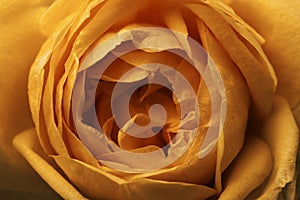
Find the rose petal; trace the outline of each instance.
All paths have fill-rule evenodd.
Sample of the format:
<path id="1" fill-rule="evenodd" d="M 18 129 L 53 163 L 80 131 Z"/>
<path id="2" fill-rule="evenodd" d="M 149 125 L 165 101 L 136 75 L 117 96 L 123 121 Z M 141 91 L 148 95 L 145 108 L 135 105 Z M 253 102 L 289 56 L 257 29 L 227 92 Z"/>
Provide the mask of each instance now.
<path id="1" fill-rule="evenodd" d="M 239 69 L 240 69 L 246 80 L 252 96 L 255 105 L 257 109 L 258 114 L 263 118 L 267 117 L 271 110 L 271 100 L 275 87 L 276 82 L 273 80 L 273 76 L 271 75 L 267 66 L 254 56 L 244 43 L 240 39 L 223 17 L 219 15 L 216 11 L 209 7 L 196 4 L 190 4 L 186 6 L 197 15 L 209 28 L 215 36 L 231 58 L 237 65 Z M 261 83 L 264 83 L 264 87 L 261 86 Z"/>
<path id="2" fill-rule="evenodd" d="M 67 78 L 67 74 L 70 70 L 70 60 L 74 59 L 74 55 L 69 57 L 73 44 L 69 43 L 72 37 L 78 31 L 72 31 L 72 26 L 78 26 L 90 16 L 90 9 L 95 6 L 95 2 L 82 6 L 88 11 L 82 13 L 83 17 L 76 17 L 73 19 L 77 20 L 77 23 L 72 24 L 71 29 L 69 29 L 71 25 L 67 19 L 64 28 L 68 30 L 67 32 L 63 30 L 57 30 L 56 34 L 53 34 L 54 39 L 58 40 L 53 49 L 53 52 L 48 63 L 45 67 L 47 71 L 47 75 L 45 81 L 45 88 L 44 93 L 42 99 L 42 107 L 43 111 L 46 130 L 49 136 L 49 142 L 51 146 L 56 153 L 64 155 L 68 155 L 66 147 L 63 140 L 61 138 L 63 133 L 62 128 L 62 113 L 61 109 L 63 92 L 69 93 L 69 90 L 62 88 Z M 54 95 L 54 91 L 57 86 L 57 93 Z M 61 66 L 66 63 L 64 68 L 56 66 Z M 51 7 L 49 13 L 51 16 Z M 52 8 L 55 9 L 56 4 Z M 57 122 L 53 120 L 56 118 Z M 57 38 L 54 37 L 58 34 Z M 69 118 L 67 113 L 66 117 Z M 56 114 L 56 117 L 53 116 Z M 60 52 L 64 52 L 63 54 Z"/>
<path id="3" fill-rule="evenodd" d="M 43 154 L 43 152 L 40 146 L 34 129 L 29 129 L 19 134 L 14 138 L 13 143 L 17 149 L 29 163 L 38 174 L 60 195 L 66 199 L 84 199 L 84 197 L 67 181 L 63 178 L 63 176 L 46 161 L 47 156 Z"/>
<path id="4" fill-rule="evenodd" d="M 245 23 L 243 19 L 233 11 L 233 9 L 222 2 L 221 1 L 217 1 L 205 0 L 204 4 L 205 3 L 215 9 L 232 27 L 255 47 L 258 51 L 262 51 L 262 47 L 260 45 L 258 46 L 257 42 L 259 42 L 259 44 L 264 44 L 265 40 L 254 28 L 249 25 Z M 275 72 L 271 72 L 269 73 L 273 73 Z M 225 0 L 222 1 L 226 2 Z M 262 56 L 264 55 L 259 55 Z"/>
<path id="5" fill-rule="evenodd" d="M 124 192 L 120 188 L 121 184 L 125 183 L 125 181 L 117 177 L 89 165 L 83 162 L 73 159 L 62 156 L 55 156 L 53 157 L 58 165 L 64 172 L 74 185 L 86 196 L 92 199 L 121 199 L 125 196 Z M 65 196 L 62 197 L 65 198 Z"/>
<path id="6" fill-rule="evenodd" d="M 199 185 L 191 184 L 176 182 L 168 182 L 155 180 L 145 179 L 139 179 L 134 181 L 127 184 L 123 185 L 123 187 L 128 194 L 129 199 L 152 200 L 152 199 L 163 200 L 184 199 L 197 200 L 204 200 L 216 194 L 216 191 L 213 189 L 205 186 Z"/>
<path id="7" fill-rule="evenodd" d="M 145 147 L 147 146 L 154 145 L 158 147 L 162 147 L 165 144 L 163 139 L 161 135 L 157 134 L 154 136 L 147 138 L 139 138 L 131 136 L 121 131 L 119 131 L 118 137 L 118 141 L 120 148 L 127 150 L 133 150 L 139 148 Z M 141 152 L 140 150 L 139 152 Z"/>
<path id="8" fill-rule="evenodd" d="M 131 64 L 135 66 L 138 66 L 149 63 L 158 63 L 166 65 L 172 67 L 177 71 L 183 75 L 190 83 L 194 90 L 197 91 L 198 87 L 200 83 L 200 76 L 196 69 L 188 62 L 177 55 L 168 51 L 158 52 L 153 52 L 149 53 L 141 51 L 134 51 L 129 54 L 128 54 L 121 56 L 121 60 L 122 59 Z"/>
<path id="9" fill-rule="evenodd" d="M 242 150 L 236 159 L 230 167 L 228 173 L 228 177 L 224 178 L 224 189 L 219 198 L 221 200 L 241 199 L 245 199 L 249 193 L 261 184 L 268 177 L 271 172 L 272 168 L 272 157 L 271 152 L 267 144 L 257 137 L 250 137 L 246 139 L 246 143 Z M 268 199 L 273 199 L 272 197 Z"/>
<path id="10" fill-rule="evenodd" d="M 56 0 L 50 7 L 43 15 L 40 22 L 41 24 L 42 29 L 46 35 L 50 35 L 57 27 L 58 22 L 59 23 L 67 17 L 73 14 L 77 11 L 78 11 L 81 6 L 83 6 L 83 2 L 80 0 L 73 0 L 71 5 L 68 1 L 62 0 Z M 60 9 L 64 9 L 61 12 Z"/>
<path id="11" fill-rule="evenodd" d="M 54 34 L 45 42 L 41 48 L 39 53 L 36 58 L 30 70 L 29 78 L 28 83 L 28 92 L 29 98 L 30 108 L 32 115 L 33 120 L 35 124 L 38 136 L 39 139 L 44 150 L 50 154 L 53 154 L 54 151 L 50 144 L 49 139 L 45 130 L 46 128 L 44 120 L 39 118 L 44 115 L 41 109 L 42 101 L 43 86 L 45 79 L 45 74 L 48 70 L 49 64 L 49 60 L 51 56 L 53 50 L 57 45 L 56 40 L 62 41 L 61 35 L 65 35 L 67 31 L 68 26 L 67 28 L 64 24 L 68 22 L 68 20 L 62 22 L 57 26 L 60 30 L 59 34 Z"/>
<path id="12" fill-rule="evenodd" d="M 69 117 L 71 104 L 72 93 L 74 84 L 78 70 L 80 59 L 86 53 L 93 48 L 93 43 L 102 36 L 102 39 L 105 39 L 104 33 L 110 28 L 118 22 L 120 22 L 128 20 L 132 20 L 133 16 L 137 13 L 140 8 L 146 6 L 145 2 L 138 1 L 134 2 L 129 2 L 125 0 L 118 0 L 114 1 L 106 1 L 106 3 L 97 10 L 96 14 L 92 18 L 80 31 L 78 35 L 75 40 L 70 43 L 73 45 L 72 50 L 65 65 L 67 69 L 62 82 L 61 87 L 64 86 L 63 105 L 64 112 L 64 116 Z M 81 24 L 75 23 L 75 27 L 73 31 L 77 31 Z M 124 13 L 123 8 L 128 8 Z M 66 122 L 69 124 L 69 118 Z M 82 18 L 86 18 L 85 14 Z M 135 7 L 130 5 L 135 4 Z M 88 10 L 90 12 L 90 5 Z M 84 21 L 78 20 L 82 23 Z M 115 9 L 111 9 L 112 6 Z M 82 16 L 79 16 L 81 20 Z M 96 1 L 96 5 L 98 4 Z M 95 4 L 95 2 L 92 3 Z"/>
<path id="13" fill-rule="evenodd" d="M 266 142 L 270 146 L 273 156 L 274 164 L 274 168 L 272 173 L 268 184 L 260 199 L 276 199 L 283 188 L 289 183 L 293 181 L 295 173 L 296 158 L 299 140 L 299 131 L 292 114 L 288 102 L 283 97 L 279 96 L 274 96 L 273 101 L 273 108 L 271 116 L 267 119 L 263 128 L 261 136 Z"/>
<path id="14" fill-rule="evenodd" d="M 136 175 L 131 177 L 127 177 L 128 180 L 134 180 L 142 177 L 146 177 L 150 179 L 160 180 L 174 182 L 179 182 L 199 184 L 208 184 L 213 178 L 215 172 L 216 158 L 216 148 L 210 152 L 206 157 L 199 159 L 198 154 L 195 155 L 186 162 L 178 164 L 173 167 L 166 169 L 162 169 L 158 171 L 142 174 Z M 199 147 L 197 150 L 199 151 Z"/>
<path id="15" fill-rule="evenodd" d="M 56 116 L 57 116 L 58 129 L 62 132 L 62 119 L 64 113 L 65 120 L 68 125 L 70 124 L 69 118 L 70 104 L 70 94 L 72 91 L 72 87 L 70 87 L 68 83 L 65 88 L 66 81 L 70 82 L 70 80 L 74 82 L 74 75 L 71 74 L 75 74 L 78 67 L 79 62 L 77 56 L 66 56 L 70 54 L 71 48 L 73 46 L 72 42 L 68 41 L 73 41 L 73 37 L 78 36 L 78 29 L 86 23 L 92 16 L 92 10 L 96 7 L 101 5 L 102 0 L 97 0 L 99 1 L 85 2 L 88 4 L 83 5 L 77 13 L 76 17 L 70 16 L 61 21 L 67 21 L 63 24 L 68 31 L 69 30 L 66 34 L 63 30 L 62 32 L 58 29 L 54 35 L 58 35 L 57 42 L 58 49 L 55 50 L 59 53 L 64 52 L 64 56 L 61 57 L 64 59 L 59 59 L 62 66 L 64 62 L 64 73 L 60 78 L 57 84 L 56 90 L 55 107 Z M 46 23 L 45 21 L 45 27 L 50 22 Z M 52 11 L 55 12 L 55 9 Z"/>
<path id="16" fill-rule="evenodd" d="M 300 126 L 300 106 L 297 106 L 293 111 L 294 116 L 296 121 L 298 125 L 299 128 Z"/>
<path id="17" fill-rule="evenodd" d="M 235 14 L 233 10 L 229 7 L 224 4 L 220 1 L 216 1 L 206 0 L 207 4 L 214 8 L 231 26 L 234 30 L 238 32 L 247 42 L 245 42 L 245 43 L 251 52 L 258 59 L 265 65 L 268 70 L 268 71 L 274 82 L 275 86 L 277 86 L 277 77 L 275 73 L 274 69 L 267 57 L 261 45 L 261 44 L 265 43 L 265 39 L 256 32 L 256 30 L 244 22 L 242 18 Z M 249 42 L 249 44 L 246 43 Z"/>
<path id="18" fill-rule="evenodd" d="M 62 138 L 62 132 L 59 131 L 55 121 L 54 104 L 53 99 L 54 81 L 54 66 L 50 64 L 49 69 L 49 73 L 45 81 L 44 90 L 43 94 L 41 107 L 42 111 L 42 117 L 41 115 L 39 119 L 44 120 L 45 125 L 44 130 L 40 131 L 46 131 L 47 135 L 49 139 L 49 142 L 55 153 L 64 155 L 68 156 L 68 152 L 64 142 Z M 50 63 L 55 57 L 52 56 L 51 59 Z"/>
<path id="19" fill-rule="evenodd" d="M 138 81 L 143 79 L 147 77 L 148 75 L 148 73 L 142 69 L 141 68 L 137 68 L 129 75 L 122 77 L 124 74 L 130 70 L 134 68 L 135 67 L 121 59 L 119 59 L 116 57 L 115 56 L 115 61 L 111 63 L 109 67 L 105 70 L 101 78 L 101 80 L 107 81 L 110 82 L 123 82 L 128 83 Z M 95 77 L 98 78 L 100 77 Z"/>
<path id="20" fill-rule="evenodd" d="M 64 123 L 64 130 L 66 138 L 65 142 L 72 157 L 76 159 L 80 160 L 95 167 L 100 167 L 99 163 L 98 162 L 94 157 L 87 149 L 83 144 L 76 136 L 73 132 L 70 131 L 69 127 Z"/>
<path id="21" fill-rule="evenodd" d="M 187 26 L 183 18 L 182 14 L 179 9 L 169 9 L 165 10 L 163 18 L 168 28 L 169 28 L 172 30 L 180 32 L 186 35 L 188 35 L 188 31 Z"/>
<path id="22" fill-rule="evenodd" d="M 75 54 L 81 56 L 93 42 L 95 42 L 98 38 L 117 22 L 121 24 L 121 21 L 129 20 L 133 19 L 139 10 L 147 5 L 147 1 L 143 1 L 135 0 L 131 1 L 123 0 L 115 0 L 113 1 L 106 1 L 105 3 L 99 10 L 93 18 L 90 23 L 81 30 L 79 35 L 75 42 L 74 51 Z M 124 8 L 126 8 L 126 12 L 124 12 Z"/>
<path id="23" fill-rule="evenodd" d="M 244 142 L 244 135 L 246 128 L 248 116 L 249 98 L 249 93 L 245 82 L 240 73 L 236 67 L 233 62 L 209 30 L 199 21 L 199 30 L 202 41 L 204 46 L 208 53 L 216 64 L 221 74 L 226 91 L 227 107 L 225 122 L 222 133 L 219 139 L 218 146 L 218 156 L 216 174 L 216 186 L 220 192 L 221 189 L 221 173 L 225 170 L 235 157 L 238 153 L 242 147 Z"/>
<path id="24" fill-rule="evenodd" d="M 228 2 L 238 14 L 260 33 L 266 40 L 266 43 L 262 46 L 274 67 L 278 77 L 279 82 L 278 89 L 278 93 L 286 97 L 293 109 L 294 108 L 299 105 L 300 99 L 300 89 L 299 85 L 300 69 L 299 67 L 300 63 L 300 17 L 300 2 L 297 0 L 279 0 L 275 1 L 269 0 L 258 0 L 254 1 L 242 0 L 229 0 Z"/>

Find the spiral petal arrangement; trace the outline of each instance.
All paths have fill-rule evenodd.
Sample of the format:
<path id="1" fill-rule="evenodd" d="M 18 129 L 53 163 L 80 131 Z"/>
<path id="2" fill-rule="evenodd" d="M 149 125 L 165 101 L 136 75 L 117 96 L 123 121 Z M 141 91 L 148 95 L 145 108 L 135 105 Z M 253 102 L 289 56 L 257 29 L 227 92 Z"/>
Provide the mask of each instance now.
<path id="1" fill-rule="evenodd" d="M 51 187 L 65 198 L 120 199 L 172 199 L 176 198 L 195 199 L 206 199 L 222 192 L 222 173 L 226 170 L 233 171 L 228 177 L 235 179 L 239 167 L 228 167 L 235 158 L 237 163 L 252 163 L 239 156 L 245 155 L 256 162 L 265 161 L 265 168 L 253 166 L 258 177 L 252 185 L 248 184 L 241 194 L 246 197 L 270 175 L 272 167 L 272 156 L 269 148 L 262 139 L 253 134 L 247 139 L 246 134 L 250 115 L 260 120 L 266 120 L 270 115 L 274 102 L 273 98 L 277 83 L 276 75 L 261 46 L 265 40 L 232 11 L 232 9 L 220 1 L 204 0 L 161 1 L 153 0 L 99 0 L 75 1 L 57 0 L 40 19 L 43 30 L 48 37 L 31 68 L 28 85 L 30 106 L 35 129 L 18 136 L 14 141 L 17 147 L 44 179 L 48 179 L 41 166 L 51 171 L 63 171 L 63 176 L 55 172 L 55 178 L 59 183 L 49 180 Z M 26 137 L 39 143 L 44 155 L 35 155 L 36 144 L 20 145 L 20 137 Z M 226 195 L 232 195 L 230 188 L 225 184 L 225 192 L 220 197 L 226 199 Z M 244 145 L 245 140 L 250 140 L 250 144 Z M 258 151 L 251 151 L 251 144 Z M 261 156 L 255 157 L 256 152 L 260 152 Z M 44 162 L 43 156 L 52 166 Z"/>

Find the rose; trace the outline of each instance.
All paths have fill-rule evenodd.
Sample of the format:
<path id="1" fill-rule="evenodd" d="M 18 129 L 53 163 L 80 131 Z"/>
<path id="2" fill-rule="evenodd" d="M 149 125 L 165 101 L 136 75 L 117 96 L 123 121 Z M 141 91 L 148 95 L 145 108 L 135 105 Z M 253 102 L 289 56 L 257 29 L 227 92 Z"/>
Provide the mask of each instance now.
<path id="1" fill-rule="evenodd" d="M 104 179 L 101 186 L 104 187 L 104 181 L 109 181 L 111 184 L 111 179 L 115 182 L 120 182 L 130 188 L 129 194 L 133 195 L 149 194 L 146 192 L 153 192 L 155 196 L 156 187 L 164 187 L 160 189 L 165 191 L 164 195 L 173 195 L 177 193 L 174 191 L 186 192 L 186 195 L 196 195 L 193 193 L 198 192 L 199 196 L 204 197 L 205 194 L 210 195 L 211 190 L 204 187 L 196 187 L 199 185 L 191 185 L 176 183 L 167 183 L 153 180 L 139 179 L 128 184 L 124 183 L 122 180 L 110 175 L 103 171 L 99 171 L 95 174 L 95 169 L 83 163 L 89 163 L 89 165 L 97 165 L 92 157 L 87 153 L 85 148 L 76 138 L 72 138 L 73 134 L 69 134 L 70 138 L 64 138 L 64 142 L 77 147 L 79 144 L 83 148 L 70 148 L 67 150 L 72 151 L 72 158 L 76 158 L 84 162 L 79 162 L 60 155 L 54 157 L 70 179 L 78 188 L 78 190 L 92 197 L 96 195 L 108 195 L 97 191 L 92 191 L 94 188 L 84 183 L 80 182 L 71 172 L 79 169 L 88 174 L 92 173 L 91 179 L 98 178 Z M 241 169 L 245 164 L 254 162 L 253 159 L 264 160 L 266 155 L 266 159 L 270 158 L 269 151 L 265 143 L 255 136 L 254 139 L 250 138 L 247 138 L 243 149 L 235 161 L 231 165 L 225 173 L 228 174 L 228 178 L 224 178 L 224 184 L 225 188 L 221 196 L 222 198 L 226 198 L 226 195 L 230 195 L 232 199 L 237 195 L 241 198 L 242 195 L 247 196 L 247 194 L 260 185 L 270 170 L 266 166 L 266 169 L 260 170 L 261 168 L 254 164 L 250 171 L 244 170 L 241 173 Z M 43 151 L 32 148 L 31 147 L 38 145 L 34 135 L 32 135 L 31 131 L 28 131 L 16 137 L 15 144 L 19 150 L 48 183 L 60 194 L 65 197 L 71 197 L 70 191 L 74 192 L 73 197 L 80 194 L 70 185 L 63 178 L 38 156 L 33 152 L 37 152 L 41 156 Z M 270 179 L 270 183 L 267 188 L 272 188 L 272 181 L 274 181 L 282 169 L 287 169 L 280 164 L 285 162 L 283 160 L 284 155 L 276 154 L 278 146 L 282 140 L 277 139 L 282 136 L 281 131 L 286 129 L 281 124 L 285 125 L 287 123 L 293 125 L 293 120 L 289 112 L 289 108 L 285 102 L 279 97 L 274 97 L 274 108 L 271 115 L 264 124 L 263 133 L 259 136 L 264 138 L 268 143 L 272 149 L 272 153 L 274 153 L 274 168 L 273 173 Z M 215 178 L 216 188 L 220 190 L 220 172 L 223 171 L 239 151 L 242 145 L 243 134 L 238 138 L 233 137 L 230 132 L 234 133 L 234 128 L 238 127 L 237 125 L 230 127 L 228 127 L 233 120 L 227 116 L 224 129 L 224 133 L 218 143 L 218 155 L 223 155 L 223 157 L 217 159 L 217 168 L 225 168 L 217 170 Z M 238 89 L 232 88 L 232 81 L 238 81 L 236 80 L 232 80 L 225 76 L 228 72 L 224 72 L 220 69 L 223 76 L 225 87 L 227 90 L 228 107 L 229 113 L 232 117 L 237 116 L 241 117 L 240 121 L 236 121 L 241 124 L 241 130 L 245 129 L 245 125 L 247 117 L 243 120 L 242 115 L 244 113 L 238 113 L 236 109 L 232 109 L 233 105 L 229 102 L 241 103 L 243 94 L 237 94 Z M 255 98 L 255 92 L 252 88 L 252 96 L 256 111 L 260 116 L 264 116 L 269 111 L 264 111 L 264 106 L 260 106 L 261 103 L 266 103 L 266 105 L 271 105 L 271 101 L 266 98 L 267 97 L 261 98 L 258 94 Z M 223 54 L 216 54 L 224 51 L 219 52 L 216 50 L 216 52 L 210 52 L 212 57 L 218 66 L 228 64 L 224 61 L 233 62 L 227 57 L 217 57 Z M 208 46 L 205 48 L 209 48 L 209 45 L 216 45 L 211 50 L 217 49 L 221 49 L 208 32 L 204 34 L 205 41 Z M 249 182 L 242 181 L 235 176 L 239 175 L 248 176 L 253 176 L 253 172 L 261 174 L 260 180 L 259 178 Z M 274 132 L 280 134 L 274 142 L 272 138 L 269 138 L 269 132 L 274 125 L 274 121 L 281 126 L 275 128 Z M 297 131 L 294 129 L 287 133 L 292 134 L 290 138 L 294 144 L 291 148 L 291 151 L 295 148 L 297 142 L 293 135 Z M 34 112 L 40 109 L 38 106 L 33 103 L 38 99 L 34 98 L 31 98 L 31 108 L 34 116 Z M 47 138 L 43 138 L 52 132 L 47 130 L 45 135 L 39 135 L 44 149 L 47 144 L 43 144 L 47 139 Z M 46 115 L 51 114 L 51 107 L 50 109 L 46 106 L 41 109 Z M 246 187 L 240 193 L 236 193 L 235 186 L 237 185 Z M 241 87 L 241 91 L 247 92 L 244 81 L 240 78 Z M 254 149 L 261 153 L 261 157 L 252 158 Z M 54 146 L 58 152 L 60 147 L 56 142 L 60 140 L 54 141 L 52 135 L 49 139 L 56 143 Z M 177 173 L 164 177 L 167 179 L 177 177 L 175 176 L 181 172 L 175 172 Z M 49 50 L 46 44 L 43 49 L 39 54 L 44 56 L 45 50 Z M 278 191 L 273 193 L 267 190 L 264 194 L 267 195 L 277 195 Z M 288 157 L 293 159 L 294 155 L 292 152 L 288 152 Z M 44 119 L 47 121 L 54 119 L 53 116 L 49 117 L 48 116 Z M 248 110 L 247 105 L 241 105 L 241 109 Z M 248 84 L 251 92 L 251 81 L 248 76 Z M 30 86 L 36 87 L 40 80 Z M 261 73 L 255 75 L 254 77 L 264 75 L 262 71 Z M 231 149 L 233 148 L 233 152 L 228 152 L 226 148 Z M 284 123 L 279 119 L 287 119 L 286 123 Z M 272 163 L 266 161 L 265 165 L 267 166 Z M 32 84 L 35 79 L 31 77 L 30 79 Z M 293 167 L 293 160 L 288 167 Z M 46 86 L 45 93 L 50 92 Z M 55 27 L 47 27 L 50 31 Z M 239 79 L 237 73 L 235 71 L 236 79 Z M 33 146 L 30 145 L 30 141 L 34 141 Z M 64 184 L 64 188 L 61 188 L 59 184 Z M 283 184 L 290 181 L 285 179 Z M 213 163 L 205 160 L 207 164 Z M 229 87 L 232 94 L 228 93 Z M 225 146 L 221 145 L 225 140 Z M 39 56 L 36 61 L 40 62 Z M 258 54 L 258 56 L 262 56 L 265 54 Z M 37 126 L 41 125 L 35 121 Z M 235 69 L 234 66 L 228 69 Z M 261 90 L 268 88 L 268 85 Z M 28 91 L 35 91 L 32 88 Z M 205 157 L 210 160 L 212 157 Z M 58 2 L 56 7 L 60 7 Z M 241 58 L 233 57 L 237 60 Z M 245 99 L 247 103 L 247 93 Z M 292 178 L 293 173 L 289 174 Z M 255 125 L 249 125 L 250 128 Z M 67 167 L 71 167 L 71 169 L 66 169 Z M 85 176 L 81 176 L 85 178 L 90 178 Z M 51 42 L 50 38 L 47 43 Z M 100 181 L 95 183 L 101 184 Z M 55 6 L 51 9 L 55 10 Z M 41 120 L 36 118 L 33 120 Z M 260 124 L 262 122 L 254 122 Z M 232 141 L 228 141 L 228 137 Z M 31 97 L 34 96 L 31 92 Z M 172 189 L 172 194 L 169 190 Z M 219 6 L 217 5 L 211 4 L 214 6 Z M 80 11 L 78 15 L 82 14 Z M 36 63 L 33 67 L 38 65 Z M 248 159 L 244 160 L 246 156 Z M 49 175 L 51 171 L 53 174 Z M 236 116 L 232 112 L 236 113 Z M 194 175 L 197 173 L 191 173 Z M 285 177 L 289 177 L 287 174 Z M 269 98 L 273 95 L 271 94 Z"/>
<path id="2" fill-rule="evenodd" d="M 19 147 L 20 149 L 20 146 Z M 24 152 L 23 151 L 23 153 L 24 153 Z"/>

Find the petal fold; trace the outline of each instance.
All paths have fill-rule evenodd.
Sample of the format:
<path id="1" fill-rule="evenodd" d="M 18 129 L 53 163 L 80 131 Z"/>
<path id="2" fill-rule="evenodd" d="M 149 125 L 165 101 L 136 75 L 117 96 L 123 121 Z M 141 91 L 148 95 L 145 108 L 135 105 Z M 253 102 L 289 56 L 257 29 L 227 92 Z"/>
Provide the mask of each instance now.
<path id="1" fill-rule="evenodd" d="M 246 139 L 246 143 L 242 150 L 236 159 L 230 167 L 228 172 L 228 176 L 224 180 L 224 191 L 220 194 L 219 200 L 245 199 L 251 191 L 258 187 L 268 177 L 271 172 L 272 168 L 272 155 L 270 150 L 267 144 L 263 141 L 257 137 L 250 137 Z"/>
<path id="2" fill-rule="evenodd" d="M 39 144 L 37 139 L 35 129 L 29 129 L 19 134 L 14 138 L 13 143 L 17 149 L 24 157 L 38 174 L 61 196 L 66 199 L 85 199 L 62 175 L 46 161 L 48 157 L 45 155 L 41 156 L 43 152 Z"/>
<path id="3" fill-rule="evenodd" d="M 273 101 L 273 108 L 271 116 L 267 119 L 263 127 L 261 136 L 266 142 L 269 145 L 273 155 L 274 164 L 274 168 L 267 186 L 266 186 L 265 190 L 260 198 L 261 200 L 266 199 L 277 199 L 279 194 L 286 185 L 294 180 L 296 165 L 296 158 L 299 140 L 299 131 L 294 119 L 288 103 L 286 99 L 280 96 L 274 96 Z"/>

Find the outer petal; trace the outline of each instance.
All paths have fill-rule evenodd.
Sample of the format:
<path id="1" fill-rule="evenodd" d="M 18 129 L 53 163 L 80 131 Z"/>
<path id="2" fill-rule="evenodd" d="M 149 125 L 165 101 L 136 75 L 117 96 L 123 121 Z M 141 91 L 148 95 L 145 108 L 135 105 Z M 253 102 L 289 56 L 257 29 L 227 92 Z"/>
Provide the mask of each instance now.
<path id="1" fill-rule="evenodd" d="M 299 135 L 299 131 L 292 114 L 288 103 L 283 97 L 279 96 L 275 96 L 273 100 L 273 109 L 272 113 L 270 117 L 266 122 L 263 128 L 261 137 L 267 142 L 271 149 L 273 156 L 274 164 L 274 168 L 271 176 L 267 186 L 263 194 L 259 199 L 276 199 L 283 188 L 289 183 L 293 181 L 295 174 L 296 157 L 298 146 Z"/>
<path id="2" fill-rule="evenodd" d="M 122 185 L 128 193 L 128 199 L 139 200 L 150 200 L 154 199 L 161 200 L 186 199 L 193 200 L 204 200 L 216 194 L 216 192 L 214 189 L 201 185 L 173 182 L 169 182 L 153 180 L 145 179 L 140 179 L 132 182 L 127 185 Z"/>
<path id="3" fill-rule="evenodd" d="M 270 173 L 272 169 L 272 157 L 271 152 L 267 144 L 260 139 L 256 137 L 248 137 L 245 145 L 237 158 L 234 162 L 230 167 L 228 175 L 225 179 L 225 183 L 224 190 L 221 195 L 219 199 L 222 200 L 241 199 L 245 199 L 249 193 L 257 187 L 267 178 Z"/>
<path id="4" fill-rule="evenodd" d="M 217 65 L 223 80 L 226 91 L 227 107 L 226 119 L 225 122 L 222 135 L 221 136 L 218 143 L 218 154 L 216 176 L 216 185 L 219 191 L 221 189 L 221 179 L 221 174 L 228 166 L 239 152 L 243 145 L 246 126 L 247 125 L 249 100 L 249 92 L 241 74 L 236 67 L 225 51 L 218 42 L 217 40 L 208 29 L 204 29 L 200 26 L 201 37 L 204 46 L 207 50 L 209 54 Z"/>
<path id="5" fill-rule="evenodd" d="M 121 199 L 125 196 L 122 190 L 120 190 L 120 184 L 125 183 L 125 181 L 118 177 L 114 176 L 80 161 L 66 157 L 62 156 L 55 156 L 54 158 L 56 162 L 66 175 L 71 181 L 83 194 L 92 199 Z M 62 194 L 63 199 L 67 199 L 66 193 Z"/>
<path id="6" fill-rule="evenodd" d="M 257 112 L 261 118 L 265 118 L 269 115 L 271 108 L 272 96 L 275 90 L 276 84 L 276 79 L 268 66 L 267 62 L 261 62 L 260 54 L 252 53 L 252 47 L 240 38 L 240 33 L 237 34 L 230 25 L 226 22 L 225 18 L 212 8 L 198 4 L 190 4 L 186 6 L 199 17 L 207 26 L 211 31 L 217 39 L 220 44 L 226 51 L 228 55 L 234 62 L 240 70 L 246 80 Z M 248 40 L 254 40 L 254 35 L 252 38 L 250 33 L 248 35 L 252 39 Z M 264 82 L 263 86 L 259 85 Z"/>
<path id="7" fill-rule="evenodd" d="M 67 181 L 62 177 L 63 176 L 47 162 L 47 156 L 43 152 L 40 145 L 39 145 L 37 137 L 34 129 L 30 129 L 23 132 L 18 135 L 14 138 L 14 145 L 18 150 L 43 179 L 59 194 L 66 199 L 84 199 L 84 197 Z"/>
<path id="8" fill-rule="evenodd" d="M 245 0 L 227 0 L 227 1 L 241 17 L 242 17 L 261 34 L 266 39 L 266 43 L 263 46 L 264 49 L 274 67 L 278 77 L 279 82 L 278 89 L 278 93 L 286 97 L 293 109 L 297 108 L 298 121 L 300 125 L 300 78 L 300 31 L 300 0 L 275 0 L 277 1 L 269 0 L 257 0 L 253 1 Z"/>
<path id="9" fill-rule="evenodd" d="M 78 10 L 83 3 L 83 1 L 79 0 L 73 0 L 71 4 L 70 2 L 63 0 L 56 0 L 51 6 L 44 14 L 41 19 L 41 23 L 42 29 L 47 35 L 50 35 L 56 28 L 57 24 L 63 20 L 66 17 L 73 14 L 77 10 Z M 57 11 L 61 9 L 63 9 L 63 11 Z"/>
<path id="10" fill-rule="evenodd" d="M 13 1 L 5 0 L 0 2 L 0 75 L 0 86 L 1 90 L 0 97 L 0 182 L 0 188 L 28 191 L 44 191 L 49 189 L 46 186 L 13 147 L 11 142 L 13 137 L 19 132 L 33 126 L 28 104 L 27 95 L 27 75 L 31 64 L 41 44 L 45 40 L 38 28 L 38 18 L 51 2 L 51 0 L 29 1 L 23 0 Z M 31 184 L 27 184 L 29 180 Z"/>

